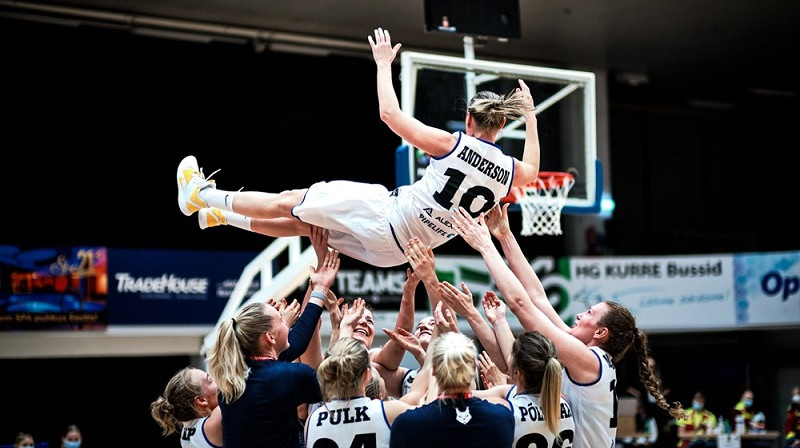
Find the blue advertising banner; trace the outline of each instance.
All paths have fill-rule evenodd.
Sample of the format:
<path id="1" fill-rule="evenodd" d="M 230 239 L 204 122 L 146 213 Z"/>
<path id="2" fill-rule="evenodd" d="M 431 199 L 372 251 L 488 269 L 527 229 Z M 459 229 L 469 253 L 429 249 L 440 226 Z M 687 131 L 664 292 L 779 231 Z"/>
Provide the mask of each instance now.
<path id="1" fill-rule="evenodd" d="M 246 265 L 257 256 L 259 252 L 229 252 L 119 249 L 109 249 L 109 279 L 108 296 L 109 302 L 108 319 L 111 324 L 181 325 L 204 324 L 215 325 Z M 260 287 L 258 282 L 254 282 L 248 296 Z"/>
<path id="2" fill-rule="evenodd" d="M 216 325 L 244 269 L 258 256 L 259 252 L 239 252 L 114 249 L 101 247 L 49 248 L 22 250 L 14 246 L 0 245 L 0 330 L 105 330 L 108 325 Z M 633 311 L 640 327 L 649 331 L 681 331 L 773 326 L 797 326 L 800 322 L 800 252 L 651 257 L 575 257 L 560 259 L 541 257 L 531 261 L 558 312 L 567 321 L 599 300 L 614 300 L 623 303 Z M 377 322 L 380 317 L 382 326 L 393 326 L 406 278 L 405 269 L 379 269 L 364 265 L 341 269 L 333 288 L 339 296 L 347 298 L 363 297 L 372 306 Z M 438 278 L 459 285 L 463 282 L 468 285 L 477 306 L 485 291 L 496 289 L 487 268 L 479 256 L 439 256 L 436 267 Z M 424 288 L 419 284 L 415 304 L 416 313 L 422 316 L 431 313 Z M 245 295 L 244 301 L 261 288 L 257 275 Z M 288 299 L 301 298 L 305 290 L 304 284 Z M 514 317 L 508 316 L 513 328 L 520 329 Z"/>
<path id="3" fill-rule="evenodd" d="M 736 319 L 739 326 L 789 325 L 800 325 L 800 252 L 776 252 L 770 253 L 742 255 L 735 258 Z"/>
<path id="4" fill-rule="evenodd" d="M 15 246 L 5 245 L 0 247 L 0 330 L 104 330 L 107 324 L 107 249 L 103 247 L 43 248 L 21 250 Z"/>

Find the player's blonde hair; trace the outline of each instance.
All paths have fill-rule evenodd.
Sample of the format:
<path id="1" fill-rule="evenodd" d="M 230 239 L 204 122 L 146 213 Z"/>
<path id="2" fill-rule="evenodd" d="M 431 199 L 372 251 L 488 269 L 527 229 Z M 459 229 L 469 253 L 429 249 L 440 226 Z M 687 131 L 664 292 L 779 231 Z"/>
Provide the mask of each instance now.
<path id="1" fill-rule="evenodd" d="M 474 95 L 467 105 L 467 111 L 473 118 L 478 128 L 496 130 L 501 128 L 507 119 L 516 119 L 522 116 L 529 107 L 529 103 L 525 100 L 521 91 L 515 91 L 503 96 L 491 91 L 480 91 Z"/>
<path id="2" fill-rule="evenodd" d="M 220 393 L 226 402 L 230 403 L 238 399 L 244 392 L 246 384 L 246 379 L 249 368 L 246 362 L 247 357 L 259 354 L 259 339 L 263 333 L 271 331 L 274 325 L 274 316 L 267 314 L 269 304 L 258 302 L 253 302 L 244 306 L 233 318 L 224 320 L 219 328 L 217 341 L 208 357 L 207 362 L 211 376 L 216 380 Z"/>
<path id="3" fill-rule="evenodd" d="M 346 337 L 337 340 L 327 351 L 324 359 L 320 364 L 317 370 L 317 377 L 321 387 L 323 401 L 329 401 L 333 399 L 345 399 L 362 395 L 362 379 L 366 371 L 371 368 L 368 351 L 361 342 L 351 337 Z"/>
<path id="4" fill-rule="evenodd" d="M 475 364 L 477 350 L 472 340 L 461 333 L 455 332 L 448 332 L 438 337 L 432 342 L 431 357 L 431 364 L 436 381 L 441 392 L 445 392 L 470 387 L 476 375 Z"/>
<path id="5" fill-rule="evenodd" d="M 193 384 L 191 374 L 193 367 L 185 367 L 177 372 L 168 382 L 162 395 L 152 402 L 150 406 L 152 417 L 162 429 L 162 435 L 167 436 L 182 428 L 182 422 L 188 422 L 199 417 L 200 413 L 194 406 L 194 398 L 203 394 L 201 384 Z"/>

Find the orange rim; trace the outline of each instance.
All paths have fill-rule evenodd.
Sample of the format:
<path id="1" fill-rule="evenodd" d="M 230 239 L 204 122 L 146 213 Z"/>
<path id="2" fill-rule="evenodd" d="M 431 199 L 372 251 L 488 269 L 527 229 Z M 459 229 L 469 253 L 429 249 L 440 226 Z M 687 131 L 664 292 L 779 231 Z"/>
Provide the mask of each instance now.
<path id="1" fill-rule="evenodd" d="M 548 171 L 540 171 L 536 180 L 522 187 L 511 187 L 509 194 L 500 200 L 503 202 L 517 203 L 524 195 L 523 190 L 527 188 L 540 189 L 547 189 L 560 187 L 575 179 L 569 172 Z"/>

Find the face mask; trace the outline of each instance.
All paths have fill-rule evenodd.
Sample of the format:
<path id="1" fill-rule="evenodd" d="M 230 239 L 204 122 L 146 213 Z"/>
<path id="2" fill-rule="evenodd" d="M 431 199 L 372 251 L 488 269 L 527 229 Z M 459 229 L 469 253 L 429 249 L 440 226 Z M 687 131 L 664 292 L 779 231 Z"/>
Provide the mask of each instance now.
<path id="1" fill-rule="evenodd" d="M 792 402 L 795 403 L 800 403 L 800 394 L 796 395 L 793 395 L 792 398 Z"/>
<path id="2" fill-rule="evenodd" d="M 692 406 L 695 411 L 700 411 L 702 410 L 704 406 L 702 403 L 695 401 L 693 401 Z"/>
<path id="3" fill-rule="evenodd" d="M 753 401 L 750 399 L 744 399 L 743 402 L 746 408 L 747 407 L 751 407 L 753 405 Z"/>
<path id="4" fill-rule="evenodd" d="M 64 443 L 64 447 L 67 448 L 80 448 L 81 444 L 81 441 L 65 441 Z"/>

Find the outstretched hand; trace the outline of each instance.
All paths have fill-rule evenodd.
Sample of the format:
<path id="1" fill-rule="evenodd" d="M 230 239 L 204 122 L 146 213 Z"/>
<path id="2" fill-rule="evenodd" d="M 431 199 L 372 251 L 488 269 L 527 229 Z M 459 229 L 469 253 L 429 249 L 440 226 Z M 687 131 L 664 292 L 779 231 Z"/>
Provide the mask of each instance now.
<path id="1" fill-rule="evenodd" d="M 405 292 L 408 292 L 408 296 L 414 294 L 419 283 L 420 279 L 412 269 L 411 267 L 406 269 L 407 276 L 406 280 L 403 285 L 404 295 L 405 298 Z"/>
<path id="2" fill-rule="evenodd" d="M 480 252 L 489 245 L 493 245 L 491 239 L 491 235 L 487 227 L 484 223 L 484 215 L 482 212 L 476 221 L 463 207 L 459 207 L 455 214 L 452 216 L 454 223 L 454 227 L 457 233 L 474 249 Z"/>
<path id="3" fill-rule="evenodd" d="M 516 92 L 522 92 L 522 98 L 526 100 L 529 103 L 525 110 L 532 112 L 535 111 L 535 107 L 534 103 L 530 89 L 527 85 L 522 79 L 518 79 L 518 84 L 519 82 L 520 87 L 516 89 Z"/>
<path id="4" fill-rule="evenodd" d="M 449 307 L 443 307 L 443 302 L 439 302 L 433 312 L 438 336 L 448 332 L 460 332 L 457 322 L 457 318 L 454 312 Z"/>
<path id="5" fill-rule="evenodd" d="M 424 282 L 429 284 L 437 281 L 435 269 L 435 258 L 432 247 L 423 243 L 417 236 L 408 241 L 404 253 L 408 262 L 412 268 L 414 273 Z"/>
<path id="6" fill-rule="evenodd" d="M 319 268 L 316 268 L 310 265 L 310 280 L 313 285 L 323 285 L 328 288 L 330 288 L 336 278 L 340 265 L 339 251 L 335 250 L 329 250 L 325 255 Z"/>
<path id="7" fill-rule="evenodd" d="M 480 376 L 485 388 L 488 389 L 498 385 L 507 384 L 507 378 L 505 374 L 500 371 L 500 370 L 485 350 L 478 355 L 478 360 L 480 367 Z"/>
<path id="8" fill-rule="evenodd" d="M 330 311 L 331 317 L 331 321 L 338 318 L 336 322 L 336 326 L 338 329 L 338 324 L 341 319 L 341 311 L 340 307 L 344 301 L 344 298 L 338 297 L 336 295 L 332 290 L 328 289 L 326 293 L 326 299 L 324 303 L 325 308 Z"/>
<path id="9" fill-rule="evenodd" d="M 462 290 L 460 291 L 453 285 L 446 281 L 444 281 L 439 283 L 438 290 L 443 301 L 459 315 L 464 317 L 468 317 L 474 308 L 472 300 L 472 295 L 465 282 L 461 282 L 461 286 Z"/>
<path id="10" fill-rule="evenodd" d="M 317 269 L 321 268 L 325 260 L 325 257 L 329 251 L 328 240 L 330 231 L 317 226 L 311 225 L 310 237 L 311 243 L 317 257 Z"/>
<path id="11" fill-rule="evenodd" d="M 508 217 L 508 208 L 511 203 L 499 203 L 488 211 L 484 217 L 484 221 L 487 227 L 490 231 L 492 235 L 498 238 L 511 232 Z"/>
<path id="12" fill-rule="evenodd" d="M 374 59 L 377 64 L 391 64 L 403 44 L 398 43 L 392 48 L 389 31 L 379 27 L 374 32 L 375 38 L 368 36 L 368 39 L 372 49 Z"/>
<path id="13" fill-rule="evenodd" d="M 342 318 L 339 324 L 340 338 L 347 337 L 351 337 L 354 332 L 357 325 L 366 308 L 366 304 L 363 298 L 359 297 L 349 304 L 344 304 L 342 307 Z"/>
<path id="14" fill-rule="evenodd" d="M 411 353 L 420 352 L 425 352 L 418 338 L 412 333 L 403 328 L 398 328 L 394 330 L 383 328 L 383 332 L 407 351 Z"/>
<path id="15" fill-rule="evenodd" d="M 483 309 L 488 321 L 494 326 L 498 320 L 506 320 L 506 306 L 504 302 L 500 300 L 494 291 L 486 291 L 482 302 Z"/>
<path id="16" fill-rule="evenodd" d="M 290 304 L 285 298 L 279 302 L 277 307 L 282 316 L 283 319 L 287 326 L 292 327 L 296 322 L 299 318 L 302 310 L 300 302 L 297 301 L 297 299 L 293 299 Z"/>

